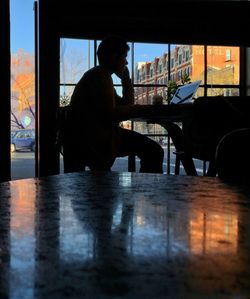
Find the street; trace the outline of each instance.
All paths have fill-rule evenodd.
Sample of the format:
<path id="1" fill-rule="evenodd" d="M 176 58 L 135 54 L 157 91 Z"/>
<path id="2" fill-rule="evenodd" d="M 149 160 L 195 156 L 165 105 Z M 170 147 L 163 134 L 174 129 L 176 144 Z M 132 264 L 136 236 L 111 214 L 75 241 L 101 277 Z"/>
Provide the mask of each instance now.
<path id="1" fill-rule="evenodd" d="M 35 176 L 35 156 L 33 152 L 29 151 L 18 151 L 20 152 L 15 152 L 11 154 L 12 161 L 11 166 L 11 174 L 12 180 L 19 179 L 27 178 L 31 178 Z M 127 171 L 128 167 L 128 163 L 127 156 L 123 158 L 117 158 L 112 168 L 112 171 Z M 175 156 L 173 153 L 174 147 L 171 147 L 170 162 L 171 170 L 171 174 L 174 174 Z M 203 167 L 203 162 L 199 160 L 194 160 L 199 175 L 202 175 Z M 167 149 L 164 145 L 165 156 L 164 161 L 164 174 L 167 170 Z M 61 156 L 60 171 L 63 174 L 63 161 Z M 138 172 L 139 166 L 139 159 L 136 159 L 136 169 Z M 185 174 L 185 173 L 181 164 L 181 169 L 180 174 Z"/>

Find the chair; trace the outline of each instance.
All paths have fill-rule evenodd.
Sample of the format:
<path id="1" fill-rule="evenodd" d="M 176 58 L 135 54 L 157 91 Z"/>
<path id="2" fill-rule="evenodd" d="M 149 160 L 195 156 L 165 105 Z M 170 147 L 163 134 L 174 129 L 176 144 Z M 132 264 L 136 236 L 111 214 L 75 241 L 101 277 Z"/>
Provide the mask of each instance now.
<path id="1" fill-rule="evenodd" d="M 229 181 L 235 183 L 249 183 L 250 179 L 250 146 L 249 142 L 250 136 L 250 128 L 241 128 L 228 133 L 221 139 L 217 147 L 216 152 L 216 166 L 218 173 L 218 177 L 226 181 Z M 237 153 L 240 148 L 240 154 Z"/>
<path id="2" fill-rule="evenodd" d="M 182 161 L 185 154 L 185 152 L 183 151 L 175 151 L 177 150 L 173 151 L 173 153 L 176 157 L 175 162 L 175 172 L 174 170 L 175 175 L 179 175 L 180 174 L 180 170 L 181 162 Z M 207 173 L 207 165 L 206 165 L 208 161 L 210 164 L 210 161 L 202 160 L 203 162 L 203 175 L 206 175 Z M 193 175 L 195 175 L 194 173 Z"/>
<path id="3" fill-rule="evenodd" d="M 175 172 L 175 174 L 179 174 L 180 164 L 181 161 L 187 175 L 192 175 L 197 176 L 197 172 L 191 155 L 185 143 L 184 135 L 182 130 L 178 124 L 171 122 L 165 121 L 160 123 L 168 132 L 170 138 L 171 138 L 175 148 L 174 154 L 176 155 Z"/>
<path id="4" fill-rule="evenodd" d="M 183 151 L 175 151 L 177 150 L 173 151 L 173 153 L 176 157 L 175 162 L 175 175 L 179 175 L 180 171 L 180 164 L 184 154 L 186 153 Z"/>
<path id="5" fill-rule="evenodd" d="M 176 148 L 175 153 L 176 157 L 175 174 L 179 174 L 180 161 L 182 163 L 185 170 L 188 175 L 197 175 L 193 162 L 193 158 L 198 159 L 203 161 L 204 167 L 203 174 L 209 176 L 217 176 L 216 162 L 215 159 L 217 146 L 224 135 L 236 129 L 246 127 L 250 127 L 249 113 L 250 105 L 250 97 L 229 97 L 215 96 L 213 97 L 200 97 L 194 101 L 192 116 L 184 119 L 183 120 L 181 129 L 177 124 L 169 122 L 162 124 L 167 130 Z M 207 170 L 205 166 L 207 161 L 209 165 Z"/>
<path id="6" fill-rule="evenodd" d="M 250 105 L 250 97 L 234 96 L 229 97 L 219 96 L 209 96 L 207 97 L 200 97 L 195 100 L 193 106 L 193 114 L 192 118 L 184 119 L 183 124 L 183 134 L 186 143 L 193 158 L 195 158 L 209 162 L 209 166 L 206 172 L 206 175 L 213 176 L 217 176 L 216 161 L 216 149 L 222 137 L 233 130 L 245 127 L 250 127 L 249 113 Z"/>

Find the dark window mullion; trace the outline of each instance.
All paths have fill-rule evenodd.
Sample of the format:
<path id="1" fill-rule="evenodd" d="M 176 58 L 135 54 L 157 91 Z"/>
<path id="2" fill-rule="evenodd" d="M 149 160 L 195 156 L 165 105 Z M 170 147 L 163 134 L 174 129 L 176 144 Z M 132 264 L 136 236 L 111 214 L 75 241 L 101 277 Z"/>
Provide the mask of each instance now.
<path id="1" fill-rule="evenodd" d="M 94 40 L 94 66 L 98 65 L 97 64 L 97 40 Z"/>
<path id="2" fill-rule="evenodd" d="M 133 86 L 134 86 L 134 42 L 132 42 L 131 45 L 131 69 L 132 67 L 131 74 L 131 78 Z"/>
<path id="3" fill-rule="evenodd" d="M 240 63 L 239 84 L 240 85 L 239 90 L 239 95 L 242 96 L 246 96 L 246 90 L 247 80 L 246 82 L 247 74 L 247 69 L 246 65 L 247 59 L 247 52 L 245 47 L 240 47 L 240 55 L 239 59 Z"/>
<path id="4" fill-rule="evenodd" d="M 204 48 L 204 70 L 205 68 L 204 75 L 204 96 L 207 96 L 207 87 L 208 89 L 207 82 L 207 45 L 205 45 Z"/>

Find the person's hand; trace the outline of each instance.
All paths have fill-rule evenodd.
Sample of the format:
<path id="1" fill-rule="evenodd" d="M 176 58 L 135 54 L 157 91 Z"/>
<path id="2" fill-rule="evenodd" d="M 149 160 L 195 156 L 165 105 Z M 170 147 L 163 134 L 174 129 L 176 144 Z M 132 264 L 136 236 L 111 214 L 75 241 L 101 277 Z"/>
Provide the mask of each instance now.
<path id="1" fill-rule="evenodd" d="M 130 80 L 130 76 L 129 71 L 127 67 L 125 67 L 121 72 L 117 72 L 115 73 L 121 80 L 126 82 Z"/>

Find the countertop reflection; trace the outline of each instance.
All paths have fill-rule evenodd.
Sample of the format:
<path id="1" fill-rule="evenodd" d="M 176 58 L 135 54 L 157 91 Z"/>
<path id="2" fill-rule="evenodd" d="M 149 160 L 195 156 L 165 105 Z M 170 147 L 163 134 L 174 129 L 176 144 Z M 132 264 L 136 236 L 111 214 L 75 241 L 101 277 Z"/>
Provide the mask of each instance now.
<path id="1" fill-rule="evenodd" d="M 137 298 L 250 298 L 250 189 L 243 186 L 228 186 L 216 178 L 127 173 L 82 172 L 48 177 L 39 179 L 25 179 L 0 184 L 0 294 L 2 298 Z"/>

